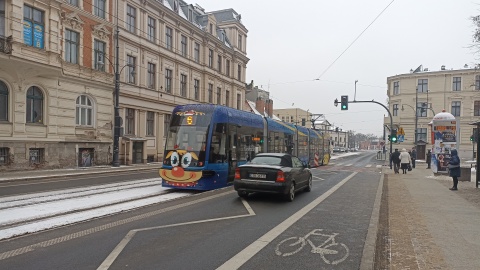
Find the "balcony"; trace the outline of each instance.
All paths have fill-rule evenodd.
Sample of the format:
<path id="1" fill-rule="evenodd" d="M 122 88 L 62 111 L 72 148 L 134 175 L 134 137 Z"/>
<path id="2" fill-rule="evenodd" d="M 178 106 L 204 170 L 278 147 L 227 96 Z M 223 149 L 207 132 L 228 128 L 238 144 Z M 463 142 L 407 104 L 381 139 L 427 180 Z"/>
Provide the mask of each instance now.
<path id="1" fill-rule="evenodd" d="M 12 51 L 12 36 L 6 37 L 0 36 L 0 51 L 1 53 L 10 54 Z"/>

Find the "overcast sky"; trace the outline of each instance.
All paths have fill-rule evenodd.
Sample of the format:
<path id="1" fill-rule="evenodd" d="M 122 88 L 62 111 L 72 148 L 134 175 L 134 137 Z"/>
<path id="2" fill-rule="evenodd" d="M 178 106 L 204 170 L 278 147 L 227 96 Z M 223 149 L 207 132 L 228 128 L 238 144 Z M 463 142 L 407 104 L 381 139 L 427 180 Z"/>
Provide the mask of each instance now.
<path id="1" fill-rule="evenodd" d="M 334 99 L 347 94 L 352 101 L 355 90 L 355 80 L 358 80 L 356 100 L 373 100 L 387 104 L 387 77 L 406 73 L 422 64 L 431 71 L 439 70 L 443 64 L 448 69 L 460 69 L 466 64 L 474 65 L 476 57 L 470 47 L 474 28 L 469 17 L 480 13 L 478 2 L 467 0 L 393 0 L 338 0 L 334 1 L 320 0 L 275 1 L 271 0 L 196 0 L 188 3 L 201 5 L 207 12 L 217 10 L 232 8 L 242 15 L 242 22 L 248 30 L 247 55 L 250 59 L 247 65 L 247 83 L 253 80 L 255 85 L 269 91 L 274 103 L 274 108 L 301 108 L 314 113 L 325 114 L 328 121 L 345 130 L 353 130 L 359 133 L 381 135 L 384 115 L 388 116 L 384 108 L 373 103 L 349 104 L 349 111 L 343 111 L 333 105 Z M 334 62 L 343 52 L 390 3 L 390 5 L 383 13 L 334 64 Z"/>

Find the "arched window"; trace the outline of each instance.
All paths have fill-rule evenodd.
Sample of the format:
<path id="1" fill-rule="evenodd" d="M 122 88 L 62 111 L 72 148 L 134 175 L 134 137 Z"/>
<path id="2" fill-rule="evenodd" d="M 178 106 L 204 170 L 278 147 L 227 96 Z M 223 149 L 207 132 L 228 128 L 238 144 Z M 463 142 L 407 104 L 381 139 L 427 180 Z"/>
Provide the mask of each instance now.
<path id="1" fill-rule="evenodd" d="M 6 85 L 4 82 L 0 81 L 0 121 L 8 121 L 8 95 L 9 93 Z"/>
<path id="2" fill-rule="evenodd" d="M 33 86 L 28 89 L 27 94 L 27 111 L 26 122 L 29 123 L 43 123 L 43 94 L 41 90 L 37 87 Z"/>
<path id="3" fill-rule="evenodd" d="M 91 126 L 93 126 L 93 104 L 91 100 L 88 96 L 82 95 L 77 98 L 76 103 L 76 125 Z"/>

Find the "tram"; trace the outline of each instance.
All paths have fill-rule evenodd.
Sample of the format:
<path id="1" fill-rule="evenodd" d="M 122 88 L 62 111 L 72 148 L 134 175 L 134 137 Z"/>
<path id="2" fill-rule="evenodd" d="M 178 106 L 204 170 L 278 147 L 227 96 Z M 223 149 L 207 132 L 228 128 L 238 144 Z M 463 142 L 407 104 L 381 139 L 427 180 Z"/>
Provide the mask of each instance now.
<path id="1" fill-rule="evenodd" d="M 209 104 L 191 104 L 174 107 L 166 140 L 163 164 L 159 172 L 163 187 L 169 187 L 178 189 L 209 190 L 220 188 L 233 184 L 235 168 L 246 163 L 260 152 L 274 152 L 289 153 L 298 157 L 304 162 L 312 167 L 329 164 L 330 156 L 330 137 L 320 131 L 298 126 L 225 106 Z"/>

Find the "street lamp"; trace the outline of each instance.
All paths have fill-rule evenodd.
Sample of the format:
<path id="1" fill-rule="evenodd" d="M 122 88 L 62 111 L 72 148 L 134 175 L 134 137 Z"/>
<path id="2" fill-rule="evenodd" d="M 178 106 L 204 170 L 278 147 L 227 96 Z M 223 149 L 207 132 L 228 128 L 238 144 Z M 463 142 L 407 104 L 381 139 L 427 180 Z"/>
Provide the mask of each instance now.
<path id="1" fill-rule="evenodd" d="M 115 80 L 114 103 L 114 133 L 113 148 L 113 152 L 112 167 L 120 167 L 119 158 L 119 141 L 120 133 L 122 122 L 119 112 L 119 102 L 120 80 L 120 74 L 126 66 L 133 68 L 130 72 L 131 76 L 135 76 L 135 66 L 128 63 L 119 70 L 119 35 L 118 18 L 117 16 L 116 35 L 116 46 L 115 67 L 108 57 L 107 58 L 104 54 L 100 54 L 97 60 L 99 67 L 103 67 L 105 64 L 103 61 L 102 56 L 107 60 L 115 71 Z M 118 2 L 117 4 L 117 15 L 118 13 Z"/>

